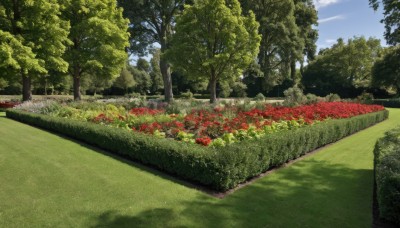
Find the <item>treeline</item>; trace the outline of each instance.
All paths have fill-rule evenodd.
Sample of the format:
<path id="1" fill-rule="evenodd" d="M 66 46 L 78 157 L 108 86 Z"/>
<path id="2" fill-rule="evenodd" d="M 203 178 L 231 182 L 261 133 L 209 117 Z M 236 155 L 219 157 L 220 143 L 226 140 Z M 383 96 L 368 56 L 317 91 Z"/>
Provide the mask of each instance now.
<path id="1" fill-rule="evenodd" d="M 217 97 L 240 96 L 254 96 L 260 93 L 269 96 L 282 96 L 285 90 L 294 86 L 322 96 L 333 92 L 345 97 L 356 96 L 365 91 L 384 96 L 398 92 L 400 80 L 399 76 L 398 32 L 392 18 L 384 21 L 389 29 L 384 35 L 393 47 L 382 49 L 379 40 L 356 37 L 347 41 L 340 39 L 330 48 L 320 50 L 317 56 L 318 21 L 317 12 L 312 0 L 148 0 L 95 0 L 91 1 L 71 0 L 56 0 L 20 1 L 4 0 L 0 2 L 0 94 L 23 94 L 23 100 L 30 100 L 32 91 L 37 94 L 73 94 L 76 100 L 81 99 L 81 93 L 92 94 L 122 95 L 128 93 L 163 94 L 166 101 L 172 101 L 175 95 L 187 92 L 209 94 L 211 102 L 215 102 Z M 378 8 L 381 2 L 371 0 L 371 7 Z M 140 56 L 136 61 L 130 60 L 129 56 Z M 393 10 L 385 14 L 385 19 L 393 14 Z M 151 56 L 150 62 L 142 57 Z"/>

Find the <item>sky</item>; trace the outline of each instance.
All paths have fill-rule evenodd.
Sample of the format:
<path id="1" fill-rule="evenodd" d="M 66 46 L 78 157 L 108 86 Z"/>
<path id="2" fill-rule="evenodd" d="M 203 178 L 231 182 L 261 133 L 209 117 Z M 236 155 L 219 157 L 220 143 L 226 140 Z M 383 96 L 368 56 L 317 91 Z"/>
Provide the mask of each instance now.
<path id="1" fill-rule="evenodd" d="M 313 0 L 318 11 L 319 23 L 318 27 L 319 33 L 319 38 L 317 42 L 318 49 L 329 47 L 339 38 L 343 38 L 346 40 L 355 36 L 374 37 L 381 40 L 382 45 L 386 46 L 386 42 L 383 37 L 384 29 L 384 25 L 379 22 L 383 16 L 382 10 L 375 11 L 369 7 L 369 0 Z"/>

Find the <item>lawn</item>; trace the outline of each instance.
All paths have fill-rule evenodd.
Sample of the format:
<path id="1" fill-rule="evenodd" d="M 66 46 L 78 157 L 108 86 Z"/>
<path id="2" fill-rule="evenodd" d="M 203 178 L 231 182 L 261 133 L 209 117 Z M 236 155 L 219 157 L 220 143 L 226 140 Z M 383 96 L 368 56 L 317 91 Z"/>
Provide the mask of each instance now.
<path id="1" fill-rule="evenodd" d="M 100 226 L 113 227 L 197 227 L 371 227 L 372 221 L 373 149 L 376 139 L 382 136 L 384 132 L 400 123 L 400 109 L 390 109 L 390 116 L 388 120 L 336 143 L 290 166 L 268 175 L 222 199 L 217 199 L 186 185 L 175 179 L 140 165 L 123 160 L 82 144 L 64 138 L 8 119 L 0 116 L 0 227 L 96 227 Z"/>

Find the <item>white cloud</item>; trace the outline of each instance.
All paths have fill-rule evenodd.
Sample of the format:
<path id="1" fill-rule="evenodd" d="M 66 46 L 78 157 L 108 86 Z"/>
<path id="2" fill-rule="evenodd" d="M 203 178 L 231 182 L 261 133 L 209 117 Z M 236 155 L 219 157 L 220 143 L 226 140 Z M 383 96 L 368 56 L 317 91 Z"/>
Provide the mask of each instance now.
<path id="1" fill-rule="evenodd" d="M 328 6 L 329 5 L 331 5 L 339 2 L 341 0 L 314 0 L 314 3 L 317 9 Z"/>
<path id="2" fill-rule="evenodd" d="M 345 16 L 343 15 L 335 15 L 337 16 L 329 17 L 330 18 L 325 18 L 318 20 L 319 25 L 320 24 L 332 21 L 345 19 Z"/>

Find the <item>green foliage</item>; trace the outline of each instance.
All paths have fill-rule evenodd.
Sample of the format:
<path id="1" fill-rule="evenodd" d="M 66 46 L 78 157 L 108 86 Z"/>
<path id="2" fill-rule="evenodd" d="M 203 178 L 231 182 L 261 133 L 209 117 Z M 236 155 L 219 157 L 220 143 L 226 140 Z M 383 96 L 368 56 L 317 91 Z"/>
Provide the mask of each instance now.
<path id="1" fill-rule="evenodd" d="M 325 100 L 328 102 L 340 101 L 341 99 L 339 95 L 337 94 L 333 94 L 332 93 L 328 94 L 325 98 Z"/>
<path id="2" fill-rule="evenodd" d="M 266 99 L 264 95 L 262 93 L 258 93 L 260 94 L 257 94 L 255 98 L 254 99 L 254 100 L 259 101 L 264 101 Z"/>
<path id="3" fill-rule="evenodd" d="M 385 18 L 380 21 L 385 24 L 385 30 L 386 30 L 384 34 L 386 41 L 387 39 L 388 44 L 395 46 L 395 45 L 400 44 L 400 5 L 398 1 L 399 0 L 369 0 L 369 2 L 372 8 L 376 11 L 379 7 L 381 5 L 383 5 L 384 13 L 384 17 Z"/>
<path id="4" fill-rule="evenodd" d="M 359 96 L 356 98 L 360 101 L 370 101 L 374 99 L 374 98 L 373 94 L 365 92 L 364 92 Z"/>
<path id="5" fill-rule="evenodd" d="M 258 81 L 262 86 L 262 92 L 270 92 L 274 86 L 282 84 L 289 76 L 289 70 L 292 76 L 296 73 L 296 62 L 299 60 L 302 66 L 306 54 L 309 60 L 314 58 L 316 48 L 315 44 L 318 36 L 318 31 L 312 27 L 317 25 L 317 12 L 312 1 L 308 0 L 283 0 L 279 1 L 271 0 L 257 0 L 253 1 L 245 0 L 240 0 L 245 12 L 251 10 L 255 13 L 257 21 L 260 23 L 259 32 L 262 36 L 260 51 L 258 58 L 258 62 L 263 73 L 263 80 Z"/>
<path id="6" fill-rule="evenodd" d="M 229 7 L 224 0 L 205 0 L 203 1 L 195 1 L 194 6 L 186 6 L 182 15 L 177 19 L 176 32 L 172 41 L 172 47 L 168 53 L 174 67 L 182 70 L 192 77 L 197 78 L 204 78 L 209 81 L 209 87 L 211 95 L 210 103 L 216 102 L 216 85 L 217 81 L 238 78 L 244 69 L 248 67 L 258 53 L 258 49 L 261 37 L 258 33 L 259 24 L 256 22 L 254 14 L 250 12 L 247 17 L 241 15 L 241 8 L 239 2 L 236 0 L 229 1 Z"/>
<path id="7" fill-rule="evenodd" d="M 64 55 L 64 59 L 69 63 L 69 72 L 76 82 L 74 84 L 74 99 L 79 100 L 81 99 L 79 82 L 84 73 L 110 79 L 118 77 L 126 63 L 127 55 L 125 48 L 129 46 L 128 40 L 129 36 L 128 29 L 128 20 L 122 17 L 122 8 L 116 6 L 116 1 L 112 0 L 96 0 L 92 1 L 78 0 L 59 1 L 62 5 L 62 18 L 70 22 L 71 28 L 69 38 L 74 44 L 68 49 Z"/>
<path id="8" fill-rule="evenodd" d="M 307 98 L 303 93 L 303 92 L 300 88 L 296 87 L 292 87 L 285 91 L 284 90 L 285 99 L 283 103 L 286 106 L 297 106 L 303 104 L 304 104 L 307 102 Z"/>
<path id="9" fill-rule="evenodd" d="M 66 47 L 70 42 L 67 37 L 69 29 L 69 23 L 60 19 L 60 7 L 57 0 L 17 1 L 7 0 L 2 0 L 0 5 L 0 77 L 3 73 L 11 77 L 24 79 L 23 88 L 24 100 L 31 100 L 31 86 L 30 81 L 33 77 L 46 74 L 51 70 L 62 72 L 67 72 L 68 64 L 62 57 Z"/>
<path id="10" fill-rule="evenodd" d="M 150 61 L 151 69 L 150 76 L 152 83 L 151 90 L 150 90 L 152 94 L 155 94 L 159 92 L 163 89 L 163 81 L 161 73 L 160 64 L 160 57 L 161 53 L 160 49 L 156 49 L 156 50 L 152 52 L 153 56 L 151 60 Z"/>
<path id="11" fill-rule="evenodd" d="M 394 87 L 399 95 L 400 93 L 400 46 L 396 47 L 392 47 L 385 50 L 385 55 L 380 59 L 376 61 L 373 67 L 372 72 L 372 85 L 377 87 L 381 86 L 389 88 Z"/>
<path id="12" fill-rule="evenodd" d="M 115 81 L 113 85 L 118 88 L 120 88 L 122 89 L 127 93 L 128 88 L 132 87 L 136 85 L 136 82 L 133 77 L 133 74 L 125 67 L 120 74 L 120 75 Z"/>
<path id="13" fill-rule="evenodd" d="M 375 99 L 371 101 L 369 101 L 369 103 L 381 105 L 385 107 L 396 108 L 400 108 L 400 98 L 395 98 L 397 99 Z"/>
<path id="14" fill-rule="evenodd" d="M 134 91 L 144 95 L 146 95 L 150 89 L 152 84 L 151 78 L 148 72 L 147 72 L 138 66 L 134 67 L 133 66 L 129 66 L 128 69 L 131 73 L 133 75 L 133 79 L 136 83 Z"/>
<path id="15" fill-rule="evenodd" d="M 374 153 L 375 175 L 377 190 L 377 198 L 379 206 L 380 217 L 384 219 L 400 225 L 400 128 L 396 128 L 386 133 L 384 137 L 378 140 L 375 146 Z"/>
<path id="16" fill-rule="evenodd" d="M 319 147 L 336 141 L 348 135 L 386 119 L 388 115 L 387 111 L 359 116 L 348 119 L 332 120 L 294 130 L 269 134 L 259 139 L 255 138 L 239 143 L 228 145 L 217 150 L 212 147 L 204 147 L 176 141 L 154 137 L 134 132 L 83 122 L 41 115 L 14 110 L 7 110 L 7 117 L 63 134 L 128 158 L 147 164 L 189 180 L 198 182 L 217 190 L 226 190 L 234 187 L 252 177 L 256 176 L 272 167 L 279 166 Z M 182 138 L 190 140 L 190 135 L 182 135 Z M 231 138 L 228 134 L 225 141 L 219 144 L 226 143 Z"/>
<path id="17" fill-rule="evenodd" d="M 302 80 L 303 85 L 307 88 L 316 88 L 326 94 L 332 92 L 338 93 L 345 89 L 349 89 L 361 87 L 368 87 L 371 82 L 371 70 L 374 63 L 380 56 L 382 49 L 379 39 L 370 38 L 367 40 L 363 37 L 356 37 L 353 39 L 349 39 L 346 44 L 341 38 L 330 48 L 321 50 L 318 56 L 305 69 Z"/>
<path id="18" fill-rule="evenodd" d="M 193 95 L 194 96 L 192 92 L 190 90 L 186 92 L 183 92 L 179 95 L 181 95 L 181 98 L 186 99 L 190 99 L 188 100 L 193 99 Z"/>

